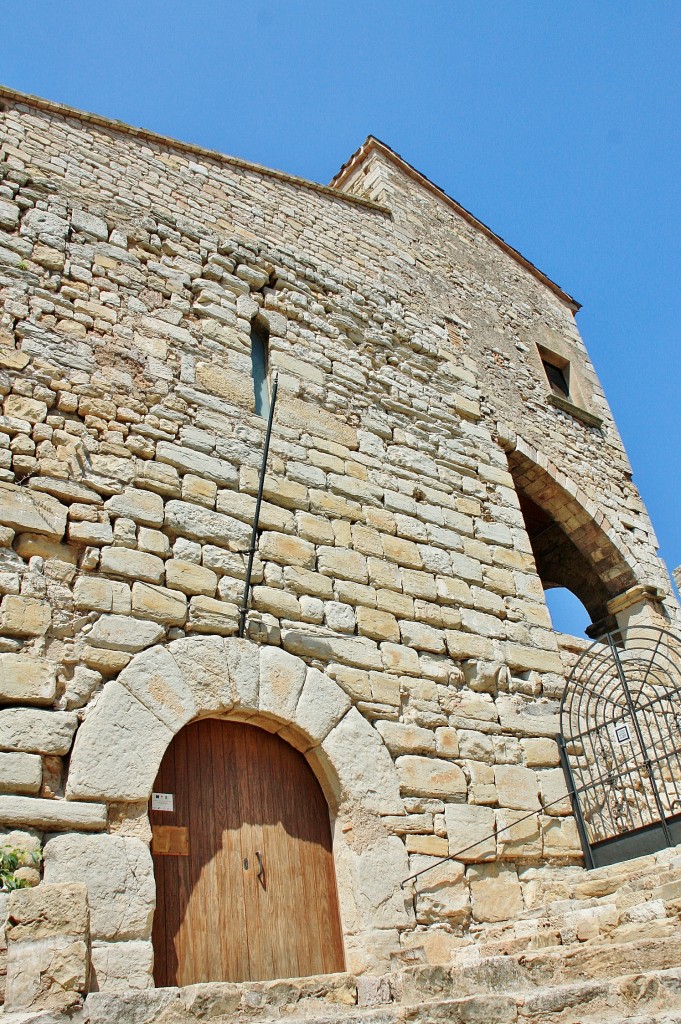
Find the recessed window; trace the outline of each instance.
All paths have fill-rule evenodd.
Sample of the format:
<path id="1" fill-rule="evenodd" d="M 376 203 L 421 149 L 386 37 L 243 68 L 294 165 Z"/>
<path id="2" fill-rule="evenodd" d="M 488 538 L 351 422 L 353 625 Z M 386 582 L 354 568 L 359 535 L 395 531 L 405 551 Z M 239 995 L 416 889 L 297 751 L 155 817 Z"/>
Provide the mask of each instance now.
<path id="1" fill-rule="evenodd" d="M 268 350 L 269 336 L 267 330 L 254 322 L 251 327 L 251 351 L 252 373 L 254 388 L 254 411 L 257 416 L 267 417 L 269 413 L 270 399 L 268 381 Z"/>
<path id="2" fill-rule="evenodd" d="M 567 400 L 570 399 L 569 371 L 570 369 L 568 362 L 557 357 L 552 358 L 545 353 L 541 353 L 542 364 L 552 392 L 556 395 Z"/>

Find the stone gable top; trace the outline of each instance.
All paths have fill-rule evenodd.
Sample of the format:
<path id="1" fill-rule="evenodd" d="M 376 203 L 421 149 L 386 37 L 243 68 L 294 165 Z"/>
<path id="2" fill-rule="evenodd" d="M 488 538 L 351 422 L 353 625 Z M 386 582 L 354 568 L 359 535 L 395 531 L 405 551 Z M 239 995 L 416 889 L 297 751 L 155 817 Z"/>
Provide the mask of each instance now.
<path id="1" fill-rule="evenodd" d="M 581 304 L 540 270 L 529 260 L 443 190 L 386 144 L 370 134 L 365 141 L 342 166 L 330 183 L 330 187 L 336 190 L 344 189 L 371 156 L 376 153 L 387 160 L 414 181 L 452 209 L 469 224 L 484 235 L 545 285 L 575 313 L 581 308 Z"/>

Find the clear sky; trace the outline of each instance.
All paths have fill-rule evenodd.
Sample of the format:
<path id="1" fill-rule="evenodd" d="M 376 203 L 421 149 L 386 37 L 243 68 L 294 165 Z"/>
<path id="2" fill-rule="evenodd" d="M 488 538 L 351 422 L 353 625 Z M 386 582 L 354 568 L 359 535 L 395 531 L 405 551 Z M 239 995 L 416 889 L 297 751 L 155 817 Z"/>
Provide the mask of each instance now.
<path id="1" fill-rule="evenodd" d="M 23 0 L 17 8 L 7 3 L 0 36 L 0 81 L 9 86 L 326 183 L 369 133 L 380 137 L 518 249 L 584 305 L 577 321 L 611 404 L 669 567 L 681 563 L 679 500 L 681 488 L 681 369 L 679 359 L 679 287 L 681 280 L 681 5 L 675 0 L 559 1 L 555 0 L 203 0 L 181 3 L 176 0 Z"/>

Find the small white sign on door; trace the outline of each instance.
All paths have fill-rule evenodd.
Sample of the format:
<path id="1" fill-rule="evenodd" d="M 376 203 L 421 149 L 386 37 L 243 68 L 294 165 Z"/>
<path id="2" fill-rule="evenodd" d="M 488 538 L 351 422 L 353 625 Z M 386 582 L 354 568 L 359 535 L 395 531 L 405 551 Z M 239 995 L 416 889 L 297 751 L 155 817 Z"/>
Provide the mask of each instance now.
<path id="1" fill-rule="evenodd" d="M 612 738 L 617 745 L 623 745 L 631 742 L 631 736 L 629 727 L 625 722 L 614 723 L 611 729 Z"/>
<path id="2" fill-rule="evenodd" d="M 151 798 L 151 809 L 154 811 L 174 812 L 174 794 L 170 793 L 153 792 Z"/>

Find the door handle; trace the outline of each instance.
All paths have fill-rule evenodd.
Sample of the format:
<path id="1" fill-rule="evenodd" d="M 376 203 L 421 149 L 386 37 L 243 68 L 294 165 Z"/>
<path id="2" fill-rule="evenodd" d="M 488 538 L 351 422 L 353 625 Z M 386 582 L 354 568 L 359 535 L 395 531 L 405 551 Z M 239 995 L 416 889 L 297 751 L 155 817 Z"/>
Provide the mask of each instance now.
<path id="1" fill-rule="evenodd" d="M 265 871 L 262 857 L 259 851 L 255 851 L 255 855 L 258 861 L 259 869 L 257 873 L 257 878 L 265 889 Z"/>

